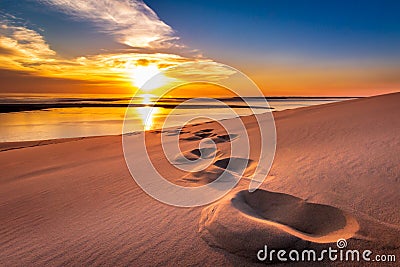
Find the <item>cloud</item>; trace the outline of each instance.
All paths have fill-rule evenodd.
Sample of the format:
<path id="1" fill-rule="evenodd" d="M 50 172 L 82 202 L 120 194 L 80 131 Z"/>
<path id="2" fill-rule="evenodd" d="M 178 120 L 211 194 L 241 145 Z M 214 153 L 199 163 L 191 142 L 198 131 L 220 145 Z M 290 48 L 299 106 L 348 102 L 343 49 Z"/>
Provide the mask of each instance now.
<path id="1" fill-rule="evenodd" d="M 114 35 L 119 42 L 135 48 L 153 48 L 151 49 L 164 48 L 180 47 L 183 46 L 177 43 L 179 39 L 172 28 L 161 20 L 159 18 L 155 12 L 142 1 L 138 0 L 116 0 L 112 1 L 108 0 L 41 0 L 41 2 L 57 9 L 78 19 L 91 21 L 103 31 Z"/>
<path id="2" fill-rule="evenodd" d="M 236 70 L 226 67 L 225 66 L 210 60 L 204 60 L 199 62 L 187 62 L 189 63 L 179 65 L 174 68 L 165 70 L 165 75 L 179 79 L 180 81 L 191 82 L 197 82 L 201 81 L 206 82 L 213 82 L 217 83 L 223 80 L 230 78 L 235 74 L 238 73 Z"/>
<path id="3" fill-rule="evenodd" d="M 0 65 L 12 65 L 24 69 L 30 69 L 31 66 L 47 63 L 51 63 L 54 59 L 56 52 L 52 50 L 41 35 L 35 31 L 21 26 L 17 26 L 7 23 L 8 21 L 4 20 L 0 20 Z"/>
<path id="4" fill-rule="evenodd" d="M 71 59 L 62 58 L 52 49 L 40 33 L 21 25 L 14 24 L 8 19 L 0 18 L 0 68 L 18 71 L 24 71 L 37 76 L 59 78 L 64 78 L 94 82 L 103 81 L 107 83 L 119 82 L 124 83 L 130 83 L 132 78 L 132 73 L 139 67 L 145 67 L 152 65 L 162 68 L 193 60 L 178 55 L 165 53 L 146 53 L 126 52 L 106 53 L 94 55 L 89 55 Z"/>
<path id="5" fill-rule="evenodd" d="M 142 59 L 138 59 L 136 62 L 136 65 L 141 66 L 148 66 L 150 62 L 148 59 L 140 58 Z"/>
<path id="6" fill-rule="evenodd" d="M 130 81 L 133 72 L 139 67 L 148 67 L 149 65 L 153 65 L 159 67 L 160 65 L 171 66 L 186 62 L 190 62 L 194 60 L 185 58 L 178 55 L 161 53 L 146 54 L 144 53 L 112 53 L 110 54 L 102 54 L 77 58 L 74 62 L 80 63 L 80 68 L 75 71 L 76 67 L 72 67 L 67 73 L 63 75 L 71 76 L 72 73 L 76 73 L 79 75 L 85 74 L 91 76 L 100 76 L 105 78 L 111 75 L 117 75 L 121 81 Z"/>

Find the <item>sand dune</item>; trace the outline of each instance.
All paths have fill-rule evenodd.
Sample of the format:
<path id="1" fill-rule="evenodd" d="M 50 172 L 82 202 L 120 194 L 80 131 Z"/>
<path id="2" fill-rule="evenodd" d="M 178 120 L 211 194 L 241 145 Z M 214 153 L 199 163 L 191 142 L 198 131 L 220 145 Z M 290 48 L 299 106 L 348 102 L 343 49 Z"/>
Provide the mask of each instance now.
<path id="1" fill-rule="evenodd" d="M 400 93 L 387 95 L 278 112 L 274 113 L 278 139 L 275 159 L 269 175 L 259 189 L 252 194 L 247 191 L 250 176 L 258 164 L 257 159 L 260 141 L 256 121 L 252 116 L 232 119 L 227 121 L 241 120 L 245 125 L 250 138 L 250 153 L 246 156 L 230 156 L 230 148 L 241 136 L 240 131 L 227 133 L 216 122 L 188 125 L 181 129 L 159 130 L 129 134 L 132 139 L 146 134 L 146 144 L 153 164 L 164 177 L 173 183 L 186 186 L 199 186 L 216 180 L 231 162 L 234 167 L 244 166 L 244 177 L 232 193 L 207 207 L 193 208 L 178 208 L 162 204 L 144 193 L 132 179 L 124 161 L 120 136 L 111 136 L 55 141 L 1 144 L 0 157 L 2 169 L 0 180 L 0 266 L 85 265 L 256 265 L 255 251 L 266 245 L 277 248 L 320 248 L 335 242 L 338 237 L 348 239 L 350 249 L 370 249 L 375 252 L 398 254 L 400 250 L 400 121 Z M 182 161 L 181 166 L 196 166 L 198 158 L 203 157 L 210 161 L 203 171 L 186 172 L 171 166 L 163 154 L 160 139 L 179 137 L 181 150 L 188 161 Z M 229 171 L 228 179 L 237 179 L 241 176 L 234 168 Z"/>

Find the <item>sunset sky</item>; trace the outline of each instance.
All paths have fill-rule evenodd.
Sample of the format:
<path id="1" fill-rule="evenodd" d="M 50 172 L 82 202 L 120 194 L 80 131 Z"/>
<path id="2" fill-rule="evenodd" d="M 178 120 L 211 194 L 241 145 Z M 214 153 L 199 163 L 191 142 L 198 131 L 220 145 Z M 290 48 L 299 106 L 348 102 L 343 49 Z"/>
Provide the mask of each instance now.
<path id="1" fill-rule="evenodd" d="M 151 76 L 166 68 L 180 63 L 210 61 L 223 63 L 238 69 L 253 79 L 267 96 L 321 96 L 359 96 L 381 94 L 400 90 L 400 1 L 180 1 L 153 1 L 57 0 L 1 0 L 0 5 L 0 74 L 1 93 L 133 93 Z"/>

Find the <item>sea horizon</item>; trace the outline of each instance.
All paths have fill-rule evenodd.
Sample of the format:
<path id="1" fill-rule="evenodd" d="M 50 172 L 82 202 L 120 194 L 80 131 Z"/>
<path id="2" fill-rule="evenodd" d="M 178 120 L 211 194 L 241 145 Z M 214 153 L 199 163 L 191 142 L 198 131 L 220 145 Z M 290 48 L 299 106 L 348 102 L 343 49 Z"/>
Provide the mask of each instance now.
<path id="1" fill-rule="evenodd" d="M 264 98 L 256 97 L 244 97 L 245 102 L 237 97 L 222 97 L 214 98 L 227 105 L 211 103 L 208 98 L 197 98 L 195 105 L 192 100 L 189 105 L 182 103 L 191 98 L 177 97 L 166 97 L 160 98 L 145 96 L 134 97 L 122 94 L 113 95 L 97 94 L 9 94 L 2 93 L 0 97 L 0 122 L 2 126 L 0 130 L 0 142 L 40 141 L 45 140 L 122 134 L 122 130 L 126 112 L 128 108 L 131 115 L 129 121 L 132 125 L 131 129 L 135 131 L 152 130 L 163 128 L 163 123 L 171 110 L 178 108 L 179 112 L 172 115 L 169 121 L 169 127 L 183 126 L 181 122 L 203 109 L 207 109 L 210 112 L 214 113 L 219 120 L 248 115 L 265 112 Z M 279 111 L 354 99 L 359 97 L 319 97 L 315 96 L 307 97 L 265 97 L 270 105 L 269 109 L 273 111 Z M 194 123 L 207 122 L 208 118 L 198 118 Z M 229 112 L 231 108 L 236 112 L 234 116 Z"/>

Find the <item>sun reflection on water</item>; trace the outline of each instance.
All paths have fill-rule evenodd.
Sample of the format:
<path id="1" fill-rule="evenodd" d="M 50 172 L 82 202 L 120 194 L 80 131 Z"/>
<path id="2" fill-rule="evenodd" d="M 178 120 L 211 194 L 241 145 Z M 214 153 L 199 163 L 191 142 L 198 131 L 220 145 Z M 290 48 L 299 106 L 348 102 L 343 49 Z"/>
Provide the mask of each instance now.
<path id="1" fill-rule="evenodd" d="M 137 110 L 139 116 L 142 121 L 143 126 L 144 130 L 151 130 L 155 128 L 156 127 L 156 123 L 157 115 L 161 114 L 161 108 L 157 107 L 138 107 Z"/>

